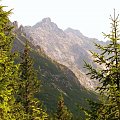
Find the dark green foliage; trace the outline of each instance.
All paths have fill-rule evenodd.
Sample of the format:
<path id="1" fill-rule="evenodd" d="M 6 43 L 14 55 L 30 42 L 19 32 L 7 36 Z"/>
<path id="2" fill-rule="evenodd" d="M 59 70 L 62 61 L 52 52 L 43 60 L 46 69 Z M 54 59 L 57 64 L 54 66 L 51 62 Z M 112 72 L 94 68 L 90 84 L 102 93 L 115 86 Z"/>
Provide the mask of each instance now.
<path id="1" fill-rule="evenodd" d="M 62 95 L 60 95 L 57 105 L 57 110 L 55 116 L 55 120 L 72 120 L 72 116 L 73 117 L 71 112 L 70 111 L 64 103 L 64 99 Z"/>
<path id="2" fill-rule="evenodd" d="M 95 44 L 96 47 L 101 50 L 101 54 L 91 52 L 94 58 L 96 59 L 93 61 L 100 65 L 102 65 L 101 69 L 97 70 L 95 69 L 90 65 L 86 63 L 85 64 L 86 67 L 89 71 L 88 75 L 90 75 L 92 80 L 93 79 L 99 80 L 100 85 L 97 88 L 97 89 L 100 93 L 101 97 L 100 99 L 100 103 L 97 103 L 89 101 L 89 103 L 91 107 L 91 111 L 89 111 L 85 110 L 87 116 L 87 120 L 116 120 L 120 119 L 120 36 L 118 28 L 118 22 L 119 24 L 118 15 L 116 18 L 115 14 L 115 10 L 113 19 L 111 16 L 111 21 L 112 21 L 111 25 L 112 25 L 111 29 L 112 29 L 110 34 L 106 35 L 105 33 L 104 36 L 110 39 L 109 43 L 105 46 L 100 46 L 102 45 Z"/>
<path id="3" fill-rule="evenodd" d="M 17 102 L 22 104 L 24 110 L 26 115 L 26 120 L 38 120 L 36 119 L 42 120 L 47 119 L 47 113 L 42 109 L 42 105 L 40 101 L 36 98 L 35 99 L 35 95 L 40 91 L 40 80 L 37 79 L 37 75 L 36 72 L 33 67 L 33 62 L 29 55 L 30 49 L 28 45 L 28 43 L 26 43 L 24 51 L 22 55 L 21 56 L 20 70 L 20 74 L 19 87 L 17 95 Z"/>

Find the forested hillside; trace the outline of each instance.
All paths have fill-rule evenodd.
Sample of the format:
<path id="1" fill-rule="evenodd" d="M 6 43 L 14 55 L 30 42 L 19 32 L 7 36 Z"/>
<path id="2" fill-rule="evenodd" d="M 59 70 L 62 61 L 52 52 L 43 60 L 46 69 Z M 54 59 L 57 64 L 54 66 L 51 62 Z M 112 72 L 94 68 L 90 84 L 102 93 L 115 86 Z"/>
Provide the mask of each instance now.
<path id="1" fill-rule="evenodd" d="M 39 94 L 36 96 L 41 100 L 42 100 L 47 109 L 49 113 L 55 112 L 57 106 L 58 96 L 61 94 L 59 93 L 63 93 L 65 99 L 65 103 L 70 109 L 74 114 L 76 117 L 76 115 L 81 116 L 81 114 L 78 109 L 77 104 L 79 104 L 82 106 L 87 107 L 85 99 L 91 98 L 92 99 L 96 99 L 97 97 L 95 93 L 84 88 L 79 82 L 77 78 L 74 74 L 73 72 L 63 65 L 60 64 L 55 61 L 54 61 L 47 56 L 45 54 L 43 50 L 42 51 L 40 47 L 34 47 L 30 42 L 31 50 L 31 56 L 34 61 L 34 67 L 37 71 L 38 73 L 38 77 L 41 81 L 41 90 Z M 22 26 L 15 31 L 16 35 L 16 38 L 14 42 L 13 51 L 18 51 L 19 53 L 23 52 L 24 48 L 25 42 L 27 39 L 27 38 L 25 35 L 25 33 L 21 32 Z"/>

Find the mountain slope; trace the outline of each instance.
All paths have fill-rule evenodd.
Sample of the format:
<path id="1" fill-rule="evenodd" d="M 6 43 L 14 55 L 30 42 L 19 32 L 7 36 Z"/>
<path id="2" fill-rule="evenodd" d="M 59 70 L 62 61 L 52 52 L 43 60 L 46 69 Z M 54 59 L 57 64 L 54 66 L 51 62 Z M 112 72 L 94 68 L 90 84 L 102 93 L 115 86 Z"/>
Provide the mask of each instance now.
<path id="1" fill-rule="evenodd" d="M 96 51 L 93 42 L 104 44 L 103 42 L 97 41 L 99 40 L 89 38 L 83 35 L 80 31 L 69 28 L 64 31 L 58 27 L 55 23 L 51 22 L 51 19 L 49 18 L 44 18 L 42 21 L 31 27 L 32 26 L 27 26 L 23 28 L 23 29 L 27 36 L 30 40 L 35 46 L 40 46 L 45 52 L 48 56 L 61 64 L 62 64 L 68 67 L 76 76 L 81 84 L 85 87 L 89 89 L 95 89 L 93 88 L 97 85 L 96 81 L 91 81 L 85 74 L 86 70 L 82 68 L 84 67 L 84 60 L 96 66 L 92 61 L 91 52 L 90 54 L 89 50 L 93 50 Z"/>
<path id="2" fill-rule="evenodd" d="M 65 98 L 65 103 L 75 115 L 77 115 L 77 111 L 76 113 L 77 108 L 76 104 L 80 104 L 82 106 L 87 107 L 87 105 L 85 99 L 91 98 L 92 99 L 96 99 L 96 94 L 91 91 L 85 89 L 79 82 L 77 78 L 73 72 L 69 69 L 63 65 L 60 64 L 52 60 L 44 54 L 40 47 L 37 47 L 31 44 L 30 43 L 31 49 L 31 56 L 33 59 L 35 63 L 34 66 L 36 70 L 37 68 L 38 73 L 38 77 L 41 81 L 42 86 L 41 87 L 41 92 L 36 96 L 41 100 L 42 100 L 46 107 L 47 107 L 47 111 L 50 113 L 55 110 L 57 102 L 57 97 L 59 96 L 60 92 L 62 92 Z M 20 30 L 22 30 L 22 26 L 14 32 L 17 34 L 14 42 L 14 46 L 13 51 L 17 51 L 21 52 L 23 51 L 25 42 L 27 38 L 23 32 Z M 83 114 L 78 112 L 79 115 Z"/>

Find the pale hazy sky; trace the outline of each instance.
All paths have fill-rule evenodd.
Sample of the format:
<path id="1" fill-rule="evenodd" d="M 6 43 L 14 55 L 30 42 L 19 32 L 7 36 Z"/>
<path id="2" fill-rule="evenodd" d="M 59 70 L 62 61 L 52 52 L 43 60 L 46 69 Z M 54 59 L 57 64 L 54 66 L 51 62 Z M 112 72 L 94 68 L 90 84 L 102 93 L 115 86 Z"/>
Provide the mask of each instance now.
<path id="1" fill-rule="evenodd" d="M 12 22 L 13 21 L 16 20 L 20 23 L 18 24 L 29 25 L 33 25 L 41 20 L 46 17 L 50 17 L 53 23 L 54 21 L 58 26 L 60 28 L 64 30 L 65 29 L 68 27 L 69 27 L 80 30 L 83 34 L 89 37 L 97 38 L 101 40 L 102 39 L 102 32 L 108 32 L 110 29 L 110 22 L 109 18 L 110 14 L 113 14 L 113 9 L 115 8 L 117 13 L 120 13 L 120 0 L 2 0 L 2 2 L 0 4 L 5 5 L 9 7 L 9 9 L 14 8 L 13 13 L 10 18 Z"/>

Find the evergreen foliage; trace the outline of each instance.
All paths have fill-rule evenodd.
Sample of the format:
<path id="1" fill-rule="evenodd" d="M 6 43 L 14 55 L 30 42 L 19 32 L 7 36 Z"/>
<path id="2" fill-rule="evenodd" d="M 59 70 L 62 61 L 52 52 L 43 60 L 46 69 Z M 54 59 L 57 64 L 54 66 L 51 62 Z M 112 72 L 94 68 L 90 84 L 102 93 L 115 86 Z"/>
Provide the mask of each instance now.
<path id="1" fill-rule="evenodd" d="M 71 112 L 70 111 L 64 103 L 64 99 L 62 95 L 60 95 L 59 100 L 57 106 L 57 110 L 55 116 L 55 120 L 72 120 L 72 116 L 73 117 Z"/>
<path id="2" fill-rule="evenodd" d="M 88 75 L 90 75 L 92 80 L 93 79 L 99 80 L 100 85 L 97 88 L 97 89 L 100 93 L 100 101 L 99 103 L 92 101 L 89 100 L 89 102 L 91 109 L 90 111 L 84 109 L 84 111 L 86 115 L 86 120 L 119 120 L 120 118 L 120 36 L 118 26 L 119 26 L 118 22 L 119 24 L 118 15 L 116 18 L 115 13 L 115 9 L 114 11 L 114 15 L 113 19 L 112 17 L 110 18 L 112 22 L 111 25 L 111 31 L 109 35 L 105 34 L 104 33 L 105 37 L 109 38 L 109 42 L 106 46 L 102 46 L 97 44 L 94 45 L 100 50 L 101 50 L 101 54 L 91 52 L 94 58 L 95 58 L 94 62 L 100 65 L 102 65 L 101 69 L 95 69 L 90 65 L 86 63 L 85 62 L 85 67 L 89 70 Z"/>
<path id="3" fill-rule="evenodd" d="M 10 11 L 5 11 L 3 10 L 4 6 L 0 6 L 0 119 L 3 120 L 16 120 L 16 116 L 19 116 L 19 113 L 16 111 L 18 111 L 20 107 L 18 103 L 17 105 L 15 102 L 14 94 L 17 88 L 17 86 L 16 82 L 19 76 L 18 75 L 18 68 L 19 66 L 14 64 L 15 54 L 12 54 L 11 51 L 13 40 L 14 36 L 12 31 L 13 27 L 12 28 L 11 23 L 8 17 L 11 13 L 11 9 Z"/>
<path id="4" fill-rule="evenodd" d="M 46 120 L 48 116 L 46 112 L 44 111 L 42 107 L 43 107 L 41 102 L 36 98 L 35 99 L 35 95 L 39 92 L 40 88 L 40 80 L 37 79 L 37 75 L 36 72 L 33 67 L 33 63 L 32 59 L 31 59 L 29 54 L 30 50 L 28 43 L 27 41 L 25 47 L 23 54 L 21 56 L 20 70 L 20 74 L 19 89 L 17 95 L 17 102 L 22 104 L 24 110 L 26 115 L 26 120 Z"/>

